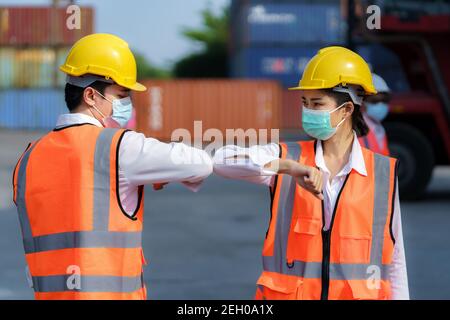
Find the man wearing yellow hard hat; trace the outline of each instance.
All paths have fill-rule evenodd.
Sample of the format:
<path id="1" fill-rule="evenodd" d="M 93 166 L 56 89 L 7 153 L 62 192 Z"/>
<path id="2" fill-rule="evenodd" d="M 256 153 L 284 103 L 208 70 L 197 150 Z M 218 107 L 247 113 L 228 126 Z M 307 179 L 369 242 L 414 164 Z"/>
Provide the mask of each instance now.
<path id="1" fill-rule="evenodd" d="M 28 278 L 37 299 L 146 299 L 146 290 L 143 279 L 143 267 L 145 263 L 142 247 L 142 235 L 144 204 L 144 185 L 174 182 L 180 182 L 193 189 L 212 172 L 212 161 L 205 152 L 179 143 L 163 143 L 139 133 L 123 129 L 131 117 L 132 105 L 130 95 L 131 91 L 145 91 L 146 87 L 136 81 L 136 61 L 126 42 L 118 37 L 108 34 L 93 34 L 80 39 L 72 48 L 60 69 L 68 75 L 65 90 L 65 100 L 70 113 L 60 116 L 54 130 L 31 144 L 20 158 L 14 171 L 14 199 L 18 210 L 28 271 Z"/>
<path id="2" fill-rule="evenodd" d="M 263 271 L 257 281 L 256 299 L 381 299 L 409 299 L 408 284 L 402 232 L 397 179 L 397 159 L 375 153 L 359 145 L 358 137 L 366 134 L 368 129 L 360 110 L 364 97 L 376 93 L 368 65 L 357 53 L 342 47 L 328 47 L 320 50 L 308 63 L 298 86 L 292 89 L 301 91 L 302 129 L 313 139 L 308 141 L 292 141 L 278 144 L 256 145 L 248 149 L 230 145 L 218 150 L 214 157 L 214 171 L 223 177 L 245 180 L 270 187 L 271 203 L 270 220 L 263 247 Z"/>

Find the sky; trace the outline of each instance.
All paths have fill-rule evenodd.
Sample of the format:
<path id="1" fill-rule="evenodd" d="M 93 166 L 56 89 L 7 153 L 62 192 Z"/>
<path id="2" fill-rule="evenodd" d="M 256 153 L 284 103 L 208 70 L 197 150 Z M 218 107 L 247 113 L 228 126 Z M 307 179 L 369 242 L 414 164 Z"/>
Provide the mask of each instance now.
<path id="1" fill-rule="evenodd" d="M 181 36 L 181 30 L 185 27 L 196 27 L 201 26 L 201 17 L 200 12 L 209 5 L 216 12 L 230 3 L 230 0 L 77 0 L 76 3 L 80 5 L 92 6 L 95 10 L 95 32 L 102 32 L 115 34 L 125 39 L 133 50 L 142 54 L 152 63 L 162 67 L 168 67 L 179 58 L 199 48 Z M 48 5 L 51 0 L 0 0 L 0 6 L 17 5 Z"/>

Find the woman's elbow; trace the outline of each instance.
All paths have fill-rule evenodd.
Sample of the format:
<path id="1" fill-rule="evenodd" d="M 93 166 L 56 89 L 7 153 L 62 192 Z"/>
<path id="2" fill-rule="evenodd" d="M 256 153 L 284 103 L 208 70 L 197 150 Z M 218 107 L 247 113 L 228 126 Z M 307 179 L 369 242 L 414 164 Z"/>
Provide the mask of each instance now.
<path id="1" fill-rule="evenodd" d="M 189 180 L 202 180 L 206 178 L 213 173 L 213 162 L 211 158 L 205 151 L 201 150 L 197 150 L 197 154 L 194 162 L 190 164 L 191 170 L 190 174 L 192 178 L 192 179 Z"/>

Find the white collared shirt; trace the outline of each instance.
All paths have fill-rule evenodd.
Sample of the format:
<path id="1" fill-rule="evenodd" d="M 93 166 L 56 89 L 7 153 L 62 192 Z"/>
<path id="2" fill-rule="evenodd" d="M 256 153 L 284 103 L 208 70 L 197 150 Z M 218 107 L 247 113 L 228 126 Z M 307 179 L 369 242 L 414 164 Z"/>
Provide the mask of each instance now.
<path id="1" fill-rule="evenodd" d="M 243 180 L 263 185 L 272 186 L 274 182 L 275 173 L 264 168 L 265 165 L 279 158 L 280 152 L 279 144 L 272 143 L 265 145 L 256 145 L 249 148 L 244 148 L 233 145 L 226 146 L 218 150 L 214 156 L 214 172 L 219 175 L 227 178 Z M 348 162 L 336 176 L 330 181 L 330 172 L 326 166 L 323 156 L 322 142 L 318 140 L 315 158 L 316 165 L 319 167 L 323 174 L 324 214 L 325 218 L 324 229 L 328 230 L 336 202 L 337 197 L 343 185 L 346 175 L 350 173 L 352 169 L 363 175 L 367 175 L 365 164 L 360 144 L 354 132 L 354 137 L 351 151 Z M 404 249 L 398 188 L 398 183 L 397 183 L 392 226 L 395 243 L 392 263 L 389 272 L 393 300 L 409 300 L 409 293 L 406 262 Z M 233 159 L 237 156 L 240 159 Z"/>
<path id="2" fill-rule="evenodd" d="M 193 191 L 197 191 L 201 182 L 212 173 L 212 161 L 208 154 L 202 150 L 191 147 L 181 143 L 164 143 L 152 138 L 146 138 L 143 134 L 132 131 L 128 131 L 124 135 L 121 142 L 119 150 L 119 190 L 120 200 L 125 211 L 131 216 L 136 208 L 138 200 L 138 186 L 149 184 L 171 182 L 180 182 Z M 76 124 L 87 123 L 95 125 L 99 127 L 103 127 L 101 123 L 96 119 L 88 115 L 80 113 L 72 113 L 60 115 L 57 121 L 56 128 L 64 127 Z"/>
<path id="3" fill-rule="evenodd" d="M 361 148 L 356 133 L 354 133 L 354 137 L 352 145 L 352 150 L 349 156 L 349 161 L 334 178 L 330 181 L 330 172 L 325 163 L 323 152 L 322 141 L 318 140 L 316 148 L 315 161 L 316 165 L 323 173 L 323 181 L 324 190 L 323 194 L 325 198 L 324 205 L 325 203 L 325 220 L 324 231 L 329 229 L 332 216 L 338 195 L 348 174 L 353 170 L 366 177 L 367 173 Z"/>

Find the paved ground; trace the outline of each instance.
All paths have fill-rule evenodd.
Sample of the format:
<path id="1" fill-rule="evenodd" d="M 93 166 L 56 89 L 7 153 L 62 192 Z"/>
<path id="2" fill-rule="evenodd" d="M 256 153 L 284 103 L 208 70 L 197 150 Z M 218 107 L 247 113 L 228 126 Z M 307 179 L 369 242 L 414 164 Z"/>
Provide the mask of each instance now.
<path id="1" fill-rule="evenodd" d="M 256 280 L 260 272 L 260 252 L 269 217 L 269 206 L 268 191 L 265 187 L 213 177 L 206 182 L 200 193 L 192 193 L 178 185 L 171 185 L 162 191 L 153 192 L 149 187 L 146 196 L 146 209 L 144 243 L 145 254 L 150 263 L 146 270 L 145 278 L 149 291 L 149 299 L 243 299 L 252 298 Z M 422 202 L 402 203 L 402 214 L 411 297 L 415 299 L 450 299 L 450 179 L 450 168 L 437 168 L 426 198 Z M 37 133 L 19 133 L 0 131 L 0 299 L 32 299 L 32 293 L 27 286 L 24 274 L 24 259 L 17 216 L 11 200 L 11 173 L 16 160 L 25 147 L 29 139 L 41 135 Z"/>

